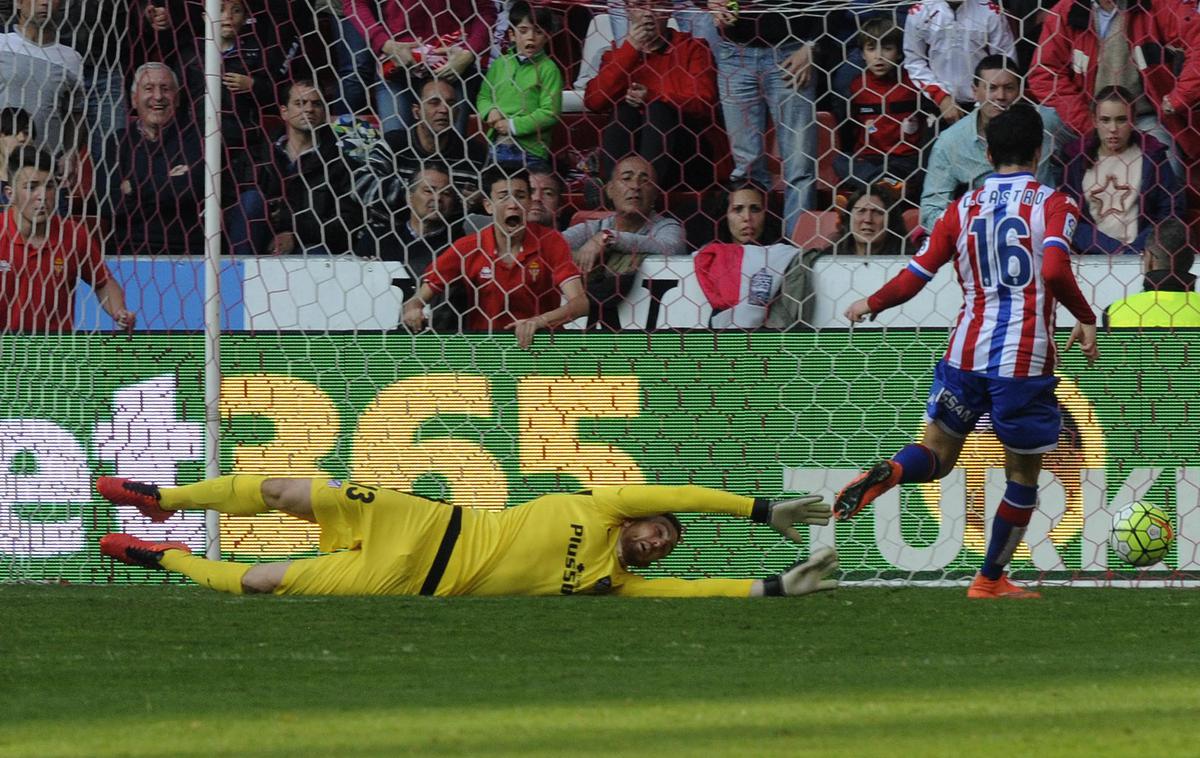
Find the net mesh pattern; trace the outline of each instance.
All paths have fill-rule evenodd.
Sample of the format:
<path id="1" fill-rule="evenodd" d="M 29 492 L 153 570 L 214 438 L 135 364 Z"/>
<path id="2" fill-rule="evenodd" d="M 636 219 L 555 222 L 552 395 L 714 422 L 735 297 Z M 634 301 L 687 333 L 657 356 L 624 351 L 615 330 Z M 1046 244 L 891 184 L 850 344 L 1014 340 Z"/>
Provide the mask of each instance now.
<path id="1" fill-rule="evenodd" d="M 187 542 L 198 552 L 218 538 L 225 558 L 256 561 L 315 555 L 317 528 L 277 515 L 223 518 L 216 534 L 193 512 L 159 525 L 99 499 L 92 481 L 104 474 L 174 485 L 203 477 L 205 393 L 206 248 L 219 254 L 221 376 L 219 453 L 222 471 L 365 481 L 482 508 L 508 508 L 545 493 L 623 483 L 701 484 L 768 498 L 813 491 L 831 497 L 858 471 L 920 436 L 931 375 L 963 303 L 957 280 L 942 272 L 913 300 L 851 330 L 843 311 L 904 270 L 943 211 L 990 172 L 982 136 L 987 122 L 1020 98 L 1038 105 L 1046 136 L 1036 179 L 1075 198 L 1080 213 L 1072 265 L 1083 296 L 1114 325 L 1101 335 L 1102 363 L 1090 368 L 1073 352 L 1057 368 L 1063 429 L 1039 481 L 1040 507 L 1012 566 L 1019 575 L 1071 582 L 1188 582 L 1200 558 L 1200 477 L 1190 405 L 1199 388 L 1192 365 L 1200 305 L 1192 299 L 1193 109 L 1192 7 L 1122 10 L 1123 29 L 1152 29 L 1138 45 L 1101 44 L 1088 28 L 1089 5 L 1016 0 L 994 3 L 803 2 L 390 0 L 224 1 L 211 24 L 197 1 L 0 0 L 0 375 L 0 581 L 162 581 L 98 557 L 97 539 L 112 530 Z M 804 546 L 736 518 L 687 515 L 685 542 L 650 575 L 761 577 L 783 569 L 818 545 L 837 545 L 848 579 L 923 583 L 960 580 L 975 573 L 1005 484 L 1004 453 L 985 416 L 947 479 L 893 490 L 852 523 L 806 529 Z M 1135 573 L 1108 546 L 1112 513 L 1142 499 L 1170 513 L 1178 539 L 1161 564 Z M 219 49 L 220 75 L 205 75 L 206 37 Z M 219 144 L 220 169 L 205 164 L 207 137 Z M 1057 325 L 1064 335 L 1075 319 L 1060 307 Z"/>

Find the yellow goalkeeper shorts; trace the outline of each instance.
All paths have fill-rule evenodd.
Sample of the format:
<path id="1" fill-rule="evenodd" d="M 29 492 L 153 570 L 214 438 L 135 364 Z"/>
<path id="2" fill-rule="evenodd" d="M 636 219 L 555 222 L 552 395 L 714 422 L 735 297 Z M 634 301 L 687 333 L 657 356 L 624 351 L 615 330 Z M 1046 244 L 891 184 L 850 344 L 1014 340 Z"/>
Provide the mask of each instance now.
<path id="1" fill-rule="evenodd" d="M 448 505 L 392 490 L 351 482 L 313 480 L 312 506 L 320 530 L 320 550 L 332 554 L 292 562 L 275 593 L 283 595 L 414 595 L 419 594 L 455 509 Z"/>

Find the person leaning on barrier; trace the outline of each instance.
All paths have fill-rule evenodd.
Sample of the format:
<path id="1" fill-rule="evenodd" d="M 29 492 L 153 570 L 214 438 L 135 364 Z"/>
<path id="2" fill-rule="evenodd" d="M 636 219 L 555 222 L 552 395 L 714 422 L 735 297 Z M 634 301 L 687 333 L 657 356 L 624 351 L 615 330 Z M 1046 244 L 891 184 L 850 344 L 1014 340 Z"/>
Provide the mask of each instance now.
<path id="1" fill-rule="evenodd" d="M 813 288 L 813 266 L 818 258 L 825 255 L 846 256 L 903 255 L 911 252 L 905 233 L 905 227 L 900 208 L 900 197 L 888 182 L 878 182 L 869 186 L 861 188 L 849 198 L 840 215 L 840 229 L 842 233 L 831 249 L 810 249 L 794 259 L 785 272 L 782 290 L 771 306 L 764 327 L 780 329 L 791 329 L 811 325 L 815 299 Z"/>
<path id="2" fill-rule="evenodd" d="M 709 324 L 712 329 L 751 329 L 762 326 L 783 285 L 785 273 L 795 262 L 802 252 L 786 240 L 781 240 L 777 226 L 767 210 L 768 192 L 749 180 L 734 185 L 727 194 L 724 222 L 717 241 L 700 248 L 693 257 L 695 274 L 701 289 L 712 308 Z"/>
<path id="3" fill-rule="evenodd" d="M 688 252 L 683 228 L 678 221 L 655 210 L 660 193 L 654 167 L 639 155 L 630 155 L 618 161 L 604 190 L 616 213 L 610 216 L 586 221 L 570 227 L 563 234 L 571 249 L 576 263 L 587 279 L 587 291 L 591 302 L 588 327 L 598 324 L 605 328 L 620 329 L 616 308 L 629 293 L 641 262 L 648 255 L 684 255 Z"/>
<path id="4" fill-rule="evenodd" d="M 484 173 L 483 186 L 488 192 L 484 202 L 495 222 L 477 234 L 458 239 L 430 264 L 415 295 L 403 305 L 402 318 L 404 325 L 415 332 L 425 327 L 425 307 L 435 296 L 460 283 L 471 296 L 464 320 L 468 329 L 479 332 L 514 331 L 518 345 L 524 349 L 531 346 L 536 331 L 558 327 L 587 313 L 587 301 L 579 270 L 572 259 L 568 245 L 559 232 L 528 221 L 529 179 L 524 170 L 512 171 L 493 166 Z"/>
<path id="5" fill-rule="evenodd" d="M 530 181 L 530 196 L 527 214 L 528 220 L 546 227 L 562 231 L 567 227 L 568 218 L 564 220 L 564 209 L 562 203 L 565 187 L 561 178 L 551 168 L 535 167 L 528 170 Z M 492 219 L 490 215 L 473 213 L 467 216 L 464 221 L 464 232 L 469 233 L 476 233 L 492 223 Z"/>
<path id="6" fill-rule="evenodd" d="M 9 155 L 8 172 L 11 181 L 12 199 L 10 208 L 0 216 L 0 332 L 64 332 L 73 329 L 74 293 L 79 279 L 86 281 L 92 288 L 101 306 L 121 329 L 132 329 L 136 320 L 135 314 L 126 308 L 123 290 L 104 261 L 100 240 L 89 232 L 84 224 L 57 215 L 57 181 L 53 155 L 26 144 Z"/>
<path id="7" fill-rule="evenodd" d="M 1169 219 L 1161 223 L 1152 234 L 1143 254 L 1143 291 L 1113 303 L 1104 311 L 1108 326 L 1116 328 L 1143 327 L 1200 327 L 1200 295 L 1195 290 L 1196 277 L 1191 273 L 1195 258 L 1186 225 L 1179 220 Z"/>

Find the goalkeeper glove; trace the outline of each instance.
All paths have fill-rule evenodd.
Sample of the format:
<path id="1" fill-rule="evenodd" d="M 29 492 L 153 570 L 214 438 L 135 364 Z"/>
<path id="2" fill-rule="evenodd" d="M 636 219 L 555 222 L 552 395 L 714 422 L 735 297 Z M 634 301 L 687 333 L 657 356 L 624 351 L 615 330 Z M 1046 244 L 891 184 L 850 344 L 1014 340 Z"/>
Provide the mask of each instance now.
<path id="1" fill-rule="evenodd" d="M 755 498 L 751 516 L 752 520 L 770 525 L 773 529 L 794 542 L 798 543 L 802 542 L 802 536 L 793 524 L 802 523 L 813 525 L 825 525 L 830 522 L 832 515 L 831 507 L 823 502 L 822 495 L 807 495 L 802 497 L 784 500 L 772 501 L 762 498 Z"/>
<path id="2" fill-rule="evenodd" d="M 783 573 L 763 580 L 763 595 L 768 596 L 796 596 L 835 589 L 838 585 L 838 580 L 828 576 L 839 569 L 838 555 L 833 548 L 823 548 L 813 553 L 808 561 L 794 565 Z"/>

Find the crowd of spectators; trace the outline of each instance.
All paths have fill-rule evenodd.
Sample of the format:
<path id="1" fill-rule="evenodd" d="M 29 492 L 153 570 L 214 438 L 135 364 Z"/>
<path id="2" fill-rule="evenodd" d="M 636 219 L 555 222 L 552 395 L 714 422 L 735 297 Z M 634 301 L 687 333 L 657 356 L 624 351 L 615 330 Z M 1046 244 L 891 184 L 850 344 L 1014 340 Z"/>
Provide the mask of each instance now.
<path id="1" fill-rule="evenodd" d="M 749 248 L 788 245 L 805 217 L 836 209 L 841 224 L 830 244 L 788 255 L 771 288 L 785 314 L 764 312 L 767 326 L 802 322 L 811 265 L 820 255 L 906 255 L 948 206 L 992 172 L 982 134 L 991 119 L 1022 98 L 1037 102 L 1047 127 L 1037 179 L 1073 195 L 1082 211 L 1075 243 L 1079 254 L 1163 254 L 1158 228 L 1190 220 L 1191 168 L 1200 154 L 1200 129 L 1192 123 L 1200 87 L 1200 18 L 1194 5 L 1153 0 L 927 1 L 903 7 L 861 0 L 843 10 L 806 12 L 805 4 L 762 0 L 609 0 L 613 33 L 581 87 L 584 115 L 564 115 L 564 91 L 580 61 L 577 18 L 596 9 L 570 0 L 318 0 L 306 3 L 223 0 L 214 31 L 221 57 L 217 108 L 223 167 L 218 182 L 224 253 L 247 255 L 348 255 L 403 263 L 418 286 L 413 301 L 455 312 L 434 327 L 516 328 L 522 339 L 583 309 L 591 328 L 620 328 L 617 312 L 644 257 L 690 255 L 712 242 Z M 204 250 L 204 117 L 206 92 L 203 0 L 130 0 L 113 4 L 81 0 L 0 0 L 0 209 L 12 203 L 15 157 L 56 168 L 55 183 L 73 197 L 50 204 L 65 219 L 91 216 L 109 254 L 201 254 Z M 508 256 L 522 261 L 523 245 L 546 255 L 537 284 L 503 272 Z M 485 297 L 535 308 L 504 319 L 480 304 Z M 539 288 L 578 279 L 584 302 L 562 289 L 562 308 Z M 711 207 L 724 204 L 714 218 L 698 224 L 681 210 Z M 442 260 L 486 247 L 488 263 Z M 834 114 L 828 149 L 818 152 L 825 111 Z M 699 161 L 716 174 L 699 187 L 689 167 Z M 521 233 L 510 230 L 512 207 L 521 207 Z M 403 322 L 417 325 L 416 311 L 406 306 Z M 719 263 L 725 247 L 705 253 Z"/>

